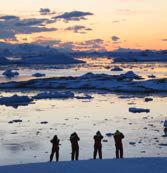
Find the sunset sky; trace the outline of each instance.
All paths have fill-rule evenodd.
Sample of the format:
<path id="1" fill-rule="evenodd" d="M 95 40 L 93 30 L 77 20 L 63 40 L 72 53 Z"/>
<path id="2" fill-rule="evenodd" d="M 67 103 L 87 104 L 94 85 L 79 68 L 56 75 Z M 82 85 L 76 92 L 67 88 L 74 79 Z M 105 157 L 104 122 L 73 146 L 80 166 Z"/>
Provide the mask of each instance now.
<path id="1" fill-rule="evenodd" d="M 106 49 L 111 50 L 121 47 L 123 48 L 142 49 L 167 49 L 167 0 L 4 0 L 0 0 L 1 3 L 0 8 L 0 41 L 16 43 L 25 43 L 30 42 L 40 44 L 48 44 L 57 47 L 62 46 L 68 49 L 87 50 L 91 49 L 100 50 Z"/>

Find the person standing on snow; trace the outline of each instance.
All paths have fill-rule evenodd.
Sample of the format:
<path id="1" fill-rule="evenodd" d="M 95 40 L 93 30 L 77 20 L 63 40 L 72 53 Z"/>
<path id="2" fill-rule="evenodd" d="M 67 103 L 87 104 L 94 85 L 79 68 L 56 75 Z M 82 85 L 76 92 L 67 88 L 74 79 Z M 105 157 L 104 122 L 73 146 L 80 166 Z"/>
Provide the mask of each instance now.
<path id="1" fill-rule="evenodd" d="M 52 149 L 50 157 L 50 162 L 52 162 L 54 154 L 56 154 L 56 160 L 58 163 L 59 159 L 59 144 L 60 146 L 59 141 L 60 141 L 57 136 L 56 134 L 50 142 L 52 143 Z"/>
<path id="2" fill-rule="evenodd" d="M 96 159 L 97 153 L 97 151 L 99 155 L 99 159 L 102 159 L 102 146 L 101 142 L 103 138 L 103 136 L 102 136 L 100 131 L 98 131 L 94 137 L 94 143 L 95 141 L 94 146 L 94 156 L 93 154 L 94 159 Z"/>
<path id="3" fill-rule="evenodd" d="M 119 131 L 117 129 L 114 135 L 114 138 L 116 150 L 116 158 L 123 158 L 123 147 L 122 140 L 124 137 L 124 135 Z"/>
<path id="4" fill-rule="evenodd" d="M 79 156 L 79 146 L 78 142 L 80 139 L 75 131 L 72 135 L 71 133 L 70 139 L 72 151 L 71 156 L 71 160 L 73 161 L 74 160 L 78 160 Z"/>

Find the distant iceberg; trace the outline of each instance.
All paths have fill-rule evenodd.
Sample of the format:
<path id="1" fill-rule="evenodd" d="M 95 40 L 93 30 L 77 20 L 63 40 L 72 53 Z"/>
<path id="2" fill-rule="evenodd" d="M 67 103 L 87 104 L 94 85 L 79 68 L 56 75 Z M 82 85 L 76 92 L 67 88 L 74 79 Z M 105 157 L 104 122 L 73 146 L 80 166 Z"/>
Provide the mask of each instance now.
<path id="1" fill-rule="evenodd" d="M 49 92 L 44 92 L 40 93 L 35 96 L 32 97 L 32 98 L 37 100 L 40 99 L 49 99 L 58 98 L 56 99 L 62 98 L 60 99 L 74 98 L 74 93 L 73 93 L 69 91 L 64 92 L 60 92 L 54 91 L 55 92 L 51 91 L 47 91 Z"/>
<path id="2" fill-rule="evenodd" d="M 50 46 L 45 46 L 34 44 L 12 44 L 0 42 L 0 48 L 1 46 L 0 53 L 0 65 L 15 65 L 26 66 L 44 64 L 48 65 L 63 64 L 68 64 L 83 63 L 83 61 L 75 59 L 70 54 L 66 52 L 62 53 L 58 48 L 48 47 Z"/>
<path id="3" fill-rule="evenodd" d="M 11 69 L 8 69 L 1 74 L 8 78 L 12 78 L 19 75 L 19 73 L 18 72 Z"/>

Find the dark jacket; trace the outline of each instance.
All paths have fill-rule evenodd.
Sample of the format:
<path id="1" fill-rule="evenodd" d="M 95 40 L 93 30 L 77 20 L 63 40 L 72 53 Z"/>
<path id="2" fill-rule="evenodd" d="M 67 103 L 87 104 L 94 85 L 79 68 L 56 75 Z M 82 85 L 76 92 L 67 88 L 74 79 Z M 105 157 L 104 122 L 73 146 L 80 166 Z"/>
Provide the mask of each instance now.
<path id="1" fill-rule="evenodd" d="M 94 146 L 97 147 L 101 147 L 102 146 L 101 142 L 103 138 L 103 136 L 101 135 L 95 135 L 94 138 L 94 142 L 95 142 Z"/>
<path id="2" fill-rule="evenodd" d="M 60 140 L 58 138 L 54 138 L 50 141 L 52 144 L 52 149 L 54 150 L 59 149 L 59 144 Z"/>
<path id="3" fill-rule="evenodd" d="M 72 146 L 77 147 L 79 147 L 78 142 L 80 139 L 77 134 L 72 134 L 70 137 L 70 139 Z"/>
<path id="4" fill-rule="evenodd" d="M 120 132 L 116 132 L 114 135 L 115 145 L 118 146 L 122 145 L 122 140 L 124 137 L 124 135 Z"/>

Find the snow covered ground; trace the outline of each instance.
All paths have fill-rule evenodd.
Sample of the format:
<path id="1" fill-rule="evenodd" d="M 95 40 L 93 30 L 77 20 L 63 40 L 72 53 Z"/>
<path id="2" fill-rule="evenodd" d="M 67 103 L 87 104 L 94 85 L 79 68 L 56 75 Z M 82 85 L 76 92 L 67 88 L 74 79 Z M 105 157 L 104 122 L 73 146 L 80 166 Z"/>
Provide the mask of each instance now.
<path id="1" fill-rule="evenodd" d="M 126 159 L 118 160 L 114 159 L 110 160 L 93 160 L 81 161 L 77 161 L 69 162 L 71 161 L 66 162 L 52 163 L 39 163 L 23 165 L 3 166 L 0 167 L 0 172 L 5 173 L 165 173 L 167 172 L 167 168 L 166 164 L 167 162 L 167 158 L 134 158 L 130 159 Z"/>

